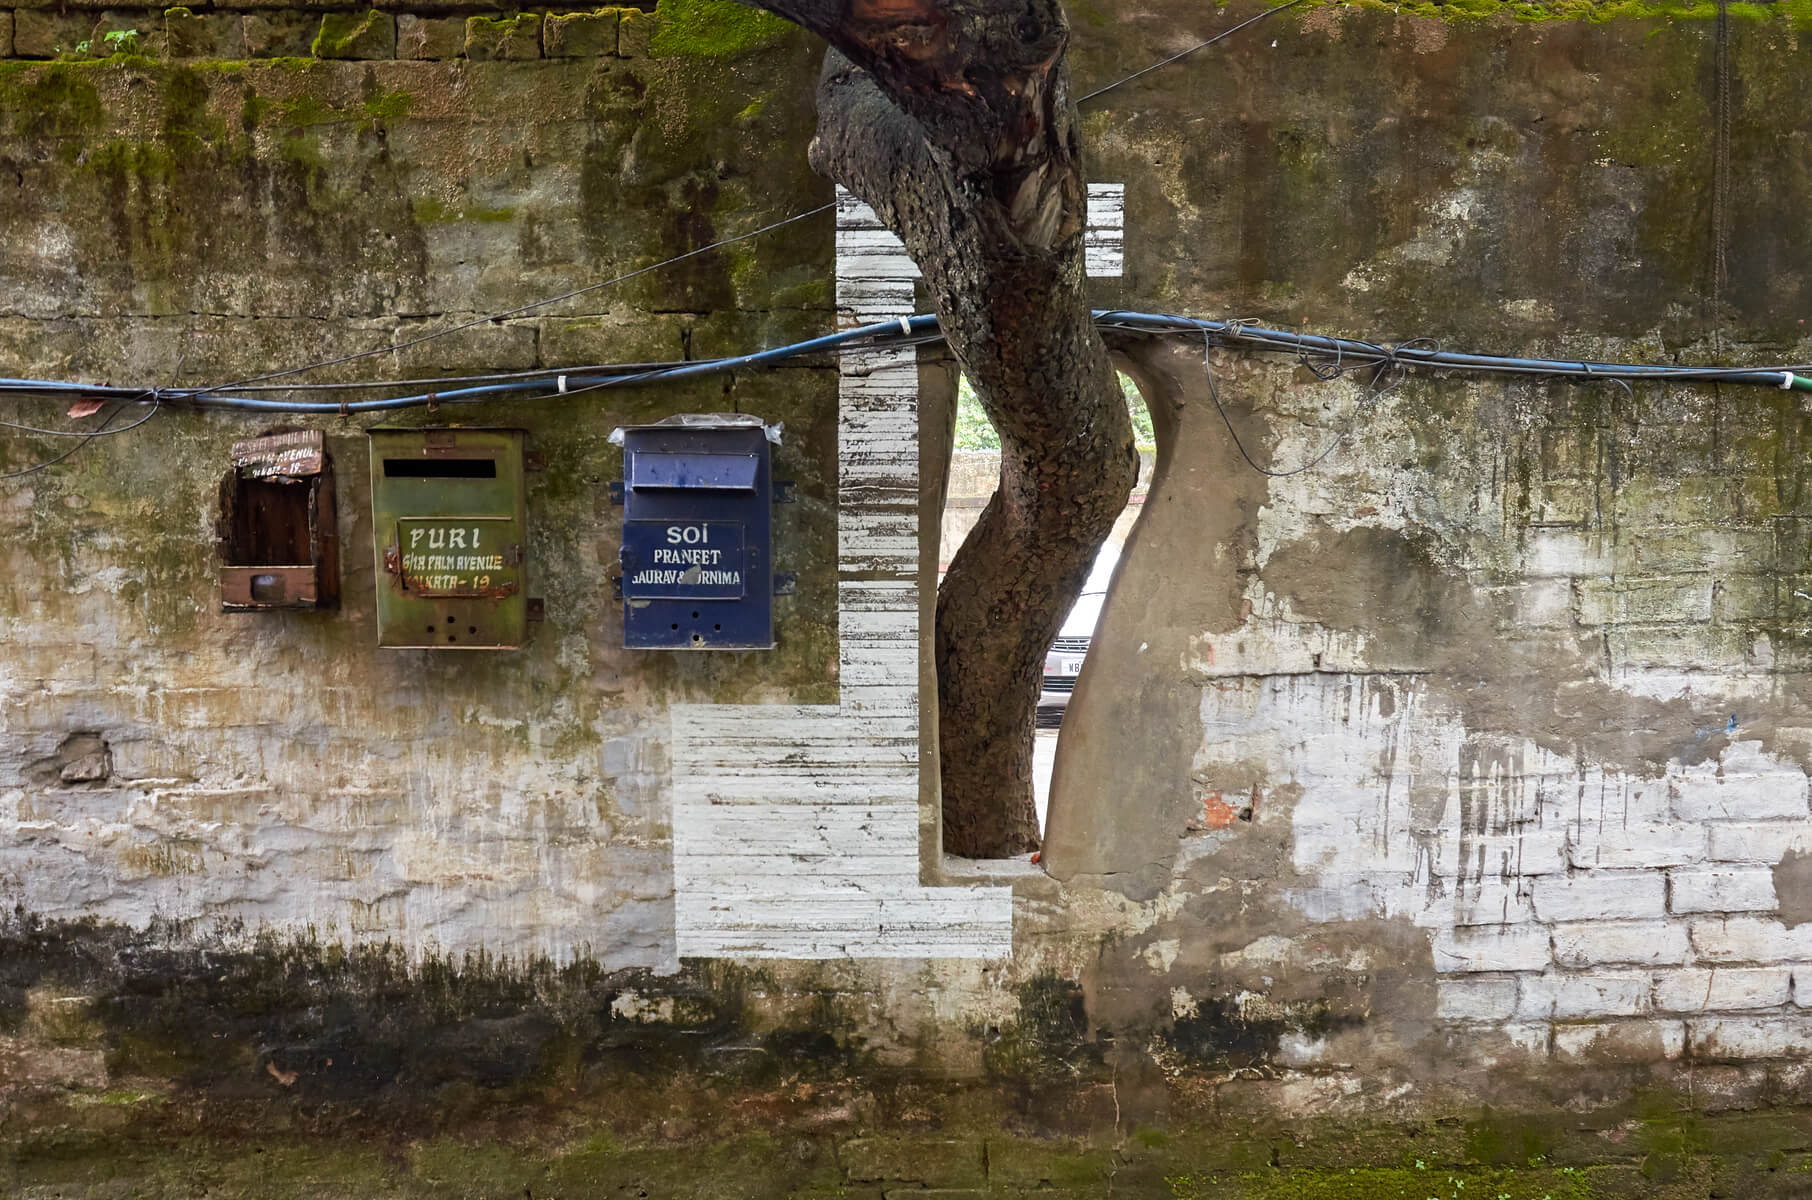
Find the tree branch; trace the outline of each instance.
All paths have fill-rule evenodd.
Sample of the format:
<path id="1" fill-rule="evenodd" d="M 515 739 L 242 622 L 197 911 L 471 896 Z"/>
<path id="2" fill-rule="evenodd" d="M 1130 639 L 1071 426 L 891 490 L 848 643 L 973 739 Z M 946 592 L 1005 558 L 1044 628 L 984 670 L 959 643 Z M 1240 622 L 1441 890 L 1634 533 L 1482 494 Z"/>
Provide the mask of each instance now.
<path id="1" fill-rule="evenodd" d="M 986 171 L 1002 166 L 1023 167 L 1030 160 L 1061 155 L 1068 141 L 1069 96 L 1055 85 L 1070 32 L 1059 0 L 1020 0 L 1010 5 L 994 0 L 741 0 L 814 31 L 853 64 L 868 73 L 884 95 L 925 129 L 927 138 L 965 172 Z"/>
<path id="2" fill-rule="evenodd" d="M 872 76 L 834 48 L 827 52 L 818 90 L 818 129 L 810 148 L 809 159 L 814 169 L 841 183 L 873 209 L 882 223 L 897 230 L 907 216 L 914 225 L 922 225 L 927 216 L 924 205 L 926 185 L 945 177 L 921 125 L 903 112 L 879 89 Z"/>
<path id="3" fill-rule="evenodd" d="M 949 341 L 1002 440 L 999 487 L 940 587 L 935 635 L 946 848 L 961 854 L 992 857 L 1035 848 L 1038 838 L 1031 791 L 1032 729 L 1043 657 L 1133 484 L 1137 464 L 1125 404 L 1082 292 L 1086 193 L 1063 53 L 1069 34 L 1058 0 L 743 0 L 820 33 L 832 45 L 821 79 L 812 164 L 862 197 L 903 241 L 923 274 Z"/>

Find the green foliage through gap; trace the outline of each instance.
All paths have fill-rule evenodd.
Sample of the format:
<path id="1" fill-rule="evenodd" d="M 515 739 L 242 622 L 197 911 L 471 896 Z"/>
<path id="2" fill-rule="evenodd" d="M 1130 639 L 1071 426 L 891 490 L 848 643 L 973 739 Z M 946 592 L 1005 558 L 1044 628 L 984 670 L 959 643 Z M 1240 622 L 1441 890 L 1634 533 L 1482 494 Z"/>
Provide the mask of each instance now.
<path id="1" fill-rule="evenodd" d="M 1000 447 L 999 435 L 989 421 L 966 375 L 960 380 L 954 440 L 954 449 L 961 451 L 998 451 Z M 1133 381 L 1121 373 L 1119 379 L 1132 423 L 1137 448 L 1142 451 L 1155 451 L 1155 434 L 1149 412 Z"/>

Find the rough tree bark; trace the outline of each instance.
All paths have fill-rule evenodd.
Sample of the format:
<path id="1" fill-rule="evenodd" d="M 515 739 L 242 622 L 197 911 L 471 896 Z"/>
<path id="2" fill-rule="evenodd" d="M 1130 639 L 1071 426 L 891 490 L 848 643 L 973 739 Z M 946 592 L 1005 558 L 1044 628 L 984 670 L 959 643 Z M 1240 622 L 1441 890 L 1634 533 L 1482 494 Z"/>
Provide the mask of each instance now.
<path id="1" fill-rule="evenodd" d="M 954 560 L 938 595 L 935 654 L 939 678 L 940 747 L 945 849 L 960 856 L 1001 857 L 1038 848 L 1032 793 L 1033 729 L 1043 658 L 1136 479 L 1137 463 L 1126 406 L 1083 293 L 1086 189 L 1065 54 L 1070 29 L 1058 0 L 742 0 L 817 33 L 830 43 L 819 88 L 819 127 L 809 155 L 814 168 L 859 195 L 902 240 L 924 275 L 945 333 L 1003 443 L 1001 479 L 974 532 Z"/>

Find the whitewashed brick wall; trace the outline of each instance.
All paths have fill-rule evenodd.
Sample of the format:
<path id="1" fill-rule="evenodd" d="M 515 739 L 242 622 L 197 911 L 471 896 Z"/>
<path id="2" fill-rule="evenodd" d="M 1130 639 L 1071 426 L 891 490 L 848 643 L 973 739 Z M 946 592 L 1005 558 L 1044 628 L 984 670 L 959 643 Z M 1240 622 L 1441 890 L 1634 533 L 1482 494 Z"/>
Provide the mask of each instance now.
<path id="1" fill-rule="evenodd" d="M 1194 659 L 1204 736 L 1195 776 L 1210 785 L 1225 764 L 1263 764 L 1274 789 L 1289 788 L 1290 851 L 1284 893 L 1313 922 L 1399 917 L 1426 929 L 1437 977 L 1439 1020 L 1461 1029 L 1500 1031 L 1534 1055 L 1743 1060 L 1812 1057 L 1812 924 L 1786 924 L 1776 870 L 1787 853 L 1812 851 L 1812 809 L 1803 757 L 1812 715 L 1794 716 L 1791 686 L 1805 668 L 1810 603 L 1800 596 L 1812 528 L 1741 461 L 1681 474 L 1669 455 L 1704 441 L 1713 425 L 1731 442 L 1767 431 L 1767 406 L 1679 392 L 1669 422 L 1605 430 L 1543 429 L 1541 396 L 1521 393 L 1514 436 L 1457 444 L 1437 465 L 1401 471 L 1405 399 L 1386 406 L 1325 470 L 1273 484 L 1258 522 L 1248 621 L 1230 634 L 1201 637 Z M 1313 531 L 1370 524 L 1428 535 L 1479 602 L 1469 615 L 1477 687 L 1528 684 L 1490 650 L 1498 638 L 1555 646 L 1557 659 L 1589 647 L 1587 673 L 1556 671 L 1554 712 L 1566 712 L 1568 689 L 1588 688 L 1613 703 L 1581 714 L 1577 748 L 1499 728 L 1475 729 L 1444 665 L 1305 617 L 1315 607 L 1265 585 L 1269 557 Z M 1676 749 L 1632 763 L 1583 748 L 1599 732 Z M 1607 479 L 1594 446 L 1615 436 L 1643 447 L 1644 459 Z M 1323 444 L 1320 427 L 1285 425 L 1278 461 L 1301 461 Z M 1622 729 L 1586 728 L 1604 711 L 1644 712 L 1619 700 L 1668 704 Z M 1560 504 L 1573 493 L 1602 497 L 1594 503 Z M 1422 618 L 1390 612 L 1379 623 Z"/>

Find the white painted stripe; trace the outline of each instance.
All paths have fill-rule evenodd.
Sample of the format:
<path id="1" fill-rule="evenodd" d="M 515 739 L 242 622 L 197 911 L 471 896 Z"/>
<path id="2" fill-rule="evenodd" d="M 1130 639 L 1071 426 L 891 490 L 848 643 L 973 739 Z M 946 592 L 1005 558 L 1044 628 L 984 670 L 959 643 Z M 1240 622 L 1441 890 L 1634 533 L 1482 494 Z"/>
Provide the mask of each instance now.
<path id="1" fill-rule="evenodd" d="M 1105 278 L 1123 276 L 1124 268 L 1125 189 L 1123 184 L 1091 184 L 1088 189 L 1085 241 L 1085 270 L 1090 277 Z"/>

